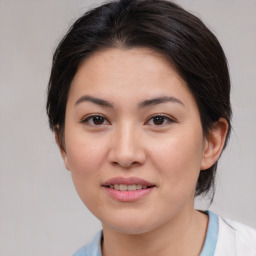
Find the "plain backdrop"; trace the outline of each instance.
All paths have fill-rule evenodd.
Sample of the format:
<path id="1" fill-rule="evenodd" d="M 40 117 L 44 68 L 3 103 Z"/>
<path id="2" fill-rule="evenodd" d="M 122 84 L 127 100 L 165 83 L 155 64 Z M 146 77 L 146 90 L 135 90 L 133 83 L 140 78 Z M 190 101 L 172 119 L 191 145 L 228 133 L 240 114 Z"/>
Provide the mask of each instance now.
<path id="1" fill-rule="evenodd" d="M 53 135 L 49 130 L 45 111 L 46 91 L 51 65 L 52 55 L 57 44 L 72 23 L 89 8 L 97 6 L 103 1 L 71 0 L 0 0 L 0 255 L 9 256 L 58 256 L 71 255 L 80 247 L 91 239 L 101 226 L 80 201 L 73 186 L 70 174 L 65 168 L 55 143 Z M 233 130 L 229 146 L 221 158 L 218 171 L 216 197 L 210 209 L 224 217 L 234 219 L 256 228 L 256 138 L 255 134 L 256 116 L 256 0 L 177 0 L 176 2 L 201 18 L 218 37 L 228 58 L 232 82 Z M 207 200 L 197 200 L 196 208 L 207 209 Z"/>

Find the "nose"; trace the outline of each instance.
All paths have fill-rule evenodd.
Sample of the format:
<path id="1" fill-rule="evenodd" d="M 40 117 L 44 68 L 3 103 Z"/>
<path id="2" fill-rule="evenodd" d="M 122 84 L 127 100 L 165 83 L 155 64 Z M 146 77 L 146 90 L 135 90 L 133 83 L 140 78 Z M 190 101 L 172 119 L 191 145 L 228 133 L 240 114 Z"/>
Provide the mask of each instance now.
<path id="1" fill-rule="evenodd" d="M 113 137 L 111 139 L 111 147 L 108 156 L 108 158 L 111 164 L 120 166 L 124 168 L 129 168 L 133 166 L 142 165 L 146 162 L 146 153 L 143 147 L 143 139 L 138 130 L 134 125 L 123 124 L 125 125 L 117 127 L 113 133 Z"/>

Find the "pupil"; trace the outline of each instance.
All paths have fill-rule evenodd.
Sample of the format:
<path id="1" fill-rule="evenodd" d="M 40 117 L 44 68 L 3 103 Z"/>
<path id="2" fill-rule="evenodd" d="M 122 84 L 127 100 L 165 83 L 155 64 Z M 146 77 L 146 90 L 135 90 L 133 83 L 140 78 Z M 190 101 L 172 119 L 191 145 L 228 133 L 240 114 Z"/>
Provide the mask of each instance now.
<path id="1" fill-rule="evenodd" d="M 95 125 L 99 125 L 104 123 L 104 118 L 100 116 L 95 116 L 97 117 L 93 117 L 93 122 Z"/>
<path id="2" fill-rule="evenodd" d="M 159 125 L 163 124 L 164 120 L 164 117 L 160 116 L 155 117 L 153 118 L 154 122 L 155 125 Z"/>

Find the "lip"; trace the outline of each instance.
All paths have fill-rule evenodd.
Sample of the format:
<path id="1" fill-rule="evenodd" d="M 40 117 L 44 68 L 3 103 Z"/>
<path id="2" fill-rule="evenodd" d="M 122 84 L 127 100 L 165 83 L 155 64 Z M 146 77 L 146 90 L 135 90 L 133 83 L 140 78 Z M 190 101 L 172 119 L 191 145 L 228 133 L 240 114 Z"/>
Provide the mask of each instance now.
<path id="1" fill-rule="evenodd" d="M 146 186 L 154 186 L 156 185 L 150 182 L 145 180 L 138 177 L 115 177 L 106 181 L 101 185 L 104 186 L 108 186 L 116 184 L 120 184 L 131 185 L 136 184 L 141 185 L 139 184 Z"/>
<path id="2" fill-rule="evenodd" d="M 102 184 L 102 186 L 111 198 L 120 202 L 134 202 L 146 197 L 148 195 L 154 190 L 156 186 L 152 183 L 143 179 L 136 177 L 128 177 L 130 178 L 122 177 L 115 177 L 108 180 Z M 147 186 L 147 188 L 131 191 L 122 191 L 113 189 L 108 186 L 113 185 L 115 184 L 119 184 L 132 185 L 134 184 Z"/>

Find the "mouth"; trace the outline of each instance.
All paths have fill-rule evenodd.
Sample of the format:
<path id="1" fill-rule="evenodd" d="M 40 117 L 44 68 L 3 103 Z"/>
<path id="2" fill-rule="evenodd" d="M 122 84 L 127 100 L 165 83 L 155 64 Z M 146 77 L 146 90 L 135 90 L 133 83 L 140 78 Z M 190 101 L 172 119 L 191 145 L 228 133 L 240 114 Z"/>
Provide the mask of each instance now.
<path id="1" fill-rule="evenodd" d="M 154 185 L 146 186 L 147 185 L 137 184 L 129 184 L 131 185 L 123 184 L 112 184 L 110 185 L 102 185 L 105 187 L 119 191 L 133 191 L 145 189 L 156 187 Z"/>
<path id="2" fill-rule="evenodd" d="M 109 180 L 102 184 L 102 186 L 110 197 L 115 200 L 123 202 L 129 202 L 136 201 L 150 194 L 156 186 L 156 185 L 137 177 L 131 177 L 127 178 L 123 177 L 116 177 Z"/>

